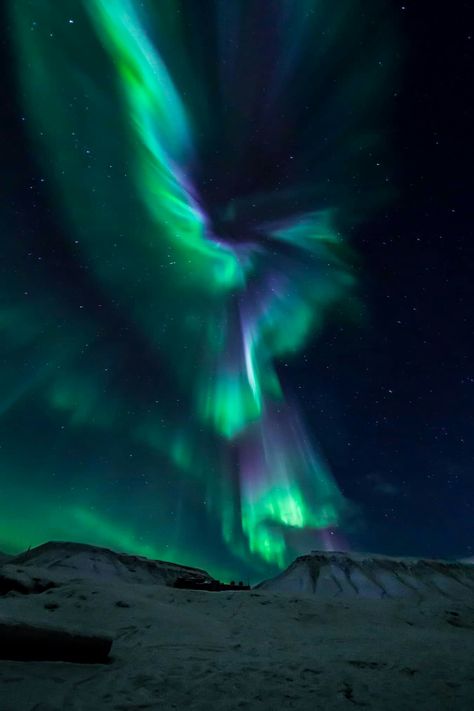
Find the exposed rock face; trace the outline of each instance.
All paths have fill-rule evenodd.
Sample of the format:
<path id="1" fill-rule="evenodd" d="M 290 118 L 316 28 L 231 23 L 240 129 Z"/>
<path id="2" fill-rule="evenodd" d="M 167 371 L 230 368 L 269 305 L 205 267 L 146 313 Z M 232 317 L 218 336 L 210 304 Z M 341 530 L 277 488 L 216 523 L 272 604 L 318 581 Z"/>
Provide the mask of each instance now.
<path id="1" fill-rule="evenodd" d="M 101 581 L 119 580 L 123 582 L 160 585 L 172 585 L 177 578 L 183 576 L 194 577 L 198 580 L 214 580 L 206 571 L 177 564 L 114 552 L 108 549 L 80 543 L 60 542 L 48 542 L 11 558 L 1 566 L 1 575 L 9 580 L 16 579 L 23 587 L 28 587 L 28 580 L 37 581 L 39 572 L 41 578 L 47 577 L 52 580 L 57 581 L 75 579 L 91 579 Z"/>
<path id="2" fill-rule="evenodd" d="M 86 634 L 66 629 L 34 625 L 16 621 L 5 621 L 0 618 L 0 660 L 30 661 L 41 660 L 74 662 L 91 664 L 100 663 L 107 663 L 112 645 L 112 638 L 106 635 Z"/>
<path id="3" fill-rule="evenodd" d="M 311 554 L 299 557 L 282 573 L 274 578 L 262 582 L 257 587 L 268 591 L 318 595 L 323 598 L 333 597 L 340 598 L 411 598 L 420 600 L 432 598 L 469 601 L 474 603 L 474 567 L 460 562 L 406 558 L 400 558 L 333 552 L 322 552 L 316 551 Z"/>

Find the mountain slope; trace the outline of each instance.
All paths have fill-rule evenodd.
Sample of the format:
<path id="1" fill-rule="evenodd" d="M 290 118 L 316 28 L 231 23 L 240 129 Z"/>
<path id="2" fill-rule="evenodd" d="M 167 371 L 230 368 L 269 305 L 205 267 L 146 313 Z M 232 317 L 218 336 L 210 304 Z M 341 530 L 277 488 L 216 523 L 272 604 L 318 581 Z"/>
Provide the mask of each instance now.
<path id="1" fill-rule="evenodd" d="M 262 582 L 256 587 L 267 591 L 308 594 L 321 597 L 352 598 L 397 598 L 462 600 L 474 602 L 474 567 L 463 563 L 409 558 L 396 558 L 380 556 L 335 552 L 323 552 L 315 551 L 311 554 L 299 557 L 282 573 L 274 578 Z"/>
<path id="2" fill-rule="evenodd" d="M 46 575 L 54 580 L 91 579 L 103 582 L 117 580 L 130 583 L 168 585 L 172 585 L 177 578 L 184 575 L 201 580 L 213 580 L 206 571 L 178 564 L 115 552 L 108 549 L 81 543 L 53 541 L 41 545 L 4 561 L 1 570 L 3 575 L 21 575 L 30 577 L 40 571 L 42 578 Z"/>

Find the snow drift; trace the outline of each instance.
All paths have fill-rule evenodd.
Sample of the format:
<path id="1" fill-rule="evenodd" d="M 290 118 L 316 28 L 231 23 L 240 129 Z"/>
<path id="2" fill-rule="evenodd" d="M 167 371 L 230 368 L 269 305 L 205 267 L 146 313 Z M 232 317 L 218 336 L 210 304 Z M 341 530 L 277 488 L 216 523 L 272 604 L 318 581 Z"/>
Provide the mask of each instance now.
<path id="1" fill-rule="evenodd" d="M 262 582 L 256 587 L 267 591 L 316 595 L 322 597 L 353 598 L 411 598 L 415 599 L 436 598 L 474 602 L 474 567 L 460 562 L 455 562 L 409 558 L 398 558 L 338 552 L 316 552 L 299 557 L 282 573 L 274 578 Z"/>

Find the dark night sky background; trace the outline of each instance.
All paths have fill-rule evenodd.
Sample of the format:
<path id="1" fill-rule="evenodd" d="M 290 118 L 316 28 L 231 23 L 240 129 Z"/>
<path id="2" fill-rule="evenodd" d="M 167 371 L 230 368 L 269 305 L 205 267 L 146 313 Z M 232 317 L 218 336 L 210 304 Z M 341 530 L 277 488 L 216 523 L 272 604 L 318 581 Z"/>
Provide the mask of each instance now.
<path id="1" fill-rule="evenodd" d="M 398 193 L 369 221 L 357 226 L 351 241 L 360 257 L 359 274 L 365 315 L 362 323 L 333 323 L 326 328 L 323 337 L 306 347 L 302 355 L 278 366 L 282 381 L 298 394 L 310 430 L 317 438 L 345 496 L 363 503 L 366 524 L 350 536 L 352 548 L 395 554 L 449 557 L 474 556 L 474 374 L 473 269 L 474 265 L 472 176 L 473 76 L 472 50 L 474 41 L 471 3 L 459 0 L 450 4 L 408 0 L 394 4 L 399 11 L 401 67 L 397 94 L 389 108 L 386 130 L 392 153 L 380 170 L 388 170 Z M 62 234 L 49 197 L 39 178 L 41 172 L 23 126 L 8 31 L 2 41 L 2 73 L 0 113 L 2 140 L 2 209 L 6 224 L 22 225 L 17 236 L 47 240 L 53 256 Z M 1 254 L 0 274 L 10 268 Z"/>
<path id="2" fill-rule="evenodd" d="M 371 522 L 360 543 L 364 548 L 380 552 L 445 556 L 473 554 L 474 538 L 474 389 L 473 366 L 474 351 L 472 269 L 474 265 L 472 179 L 473 72 L 472 5 L 460 1 L 449 8 L 441 3 L 406 3 L 402 16 L 404 66 L 391 132 L 399 178 L 399 197 L 373 221 L 361 229 L 354 240 L 363 258 L 364 300 L 368 309 L 368 326 L 355 337 L 353 331 L 335 331 L 307 353 L 307 368 L 290 373 L 294 382 L 324 382 L 324 395 L 315 403 L 308 394 L 305 404 L 347 496 L 364 495 Z"/>

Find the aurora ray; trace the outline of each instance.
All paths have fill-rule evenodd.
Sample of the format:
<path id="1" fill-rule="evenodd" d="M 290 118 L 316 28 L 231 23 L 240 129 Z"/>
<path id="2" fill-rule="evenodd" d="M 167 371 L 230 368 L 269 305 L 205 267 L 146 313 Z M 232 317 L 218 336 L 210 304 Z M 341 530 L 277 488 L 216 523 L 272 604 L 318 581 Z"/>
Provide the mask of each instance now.
<path id="1" fill-rule="evenodd" d="M 97 329 L 97 315 L 75 310 L 75 295 L 48 294 L 49 313 L 75 324 L 76 338 L 67 343 L 50 327 L 35 333 L 35 306 L 22 303 L 0 312 L 7 342 L 14 343 L 14 324 L 25 323 L 21 347 L 38 346 L 42 362 L 56 360 L 35 382 L 34 397 L 53 413 L 68 413 L 70 427 L 102 433 L 104 448 L 106 433 L 122 434 L 131 447 L 139 448 L 152 482 L 168 482 L 184 507 L 200 494 L 203 504 L 198 527 L 220 534 L 220 546 L 254 569 L 284 566 L 293 557 L 297 531 L 325 531 L 342 525 L 355 507 L 343 497 L 327 465 L 309 436 L 294 398 L 287 394 L 277 371 L 282 358 L 295 357 L 321 330 L 329 312 L 353 303 L 356 280 L 341 229 L 361 218 L 361 200 L 347 184 L 349 170 L 365 170 L 356 152 L 375 140 L 361 121 L 378 102 L 390 64 L 386 49 L 389 27 L 372 37 L 367 55 L 355 61 L 334 89 L 327 88 L 343 55 L 358 56 L 353 30 L 354 5 L 346 0 L 333 9 L 318 0 L 270 2 L 264 14 L 259 4 L 214 2 L 204 19 L 189 2 L 100 0 L 29 3 L 11 2 L 17 58 L 31 138 L 68 226 L 74 258 L 87 263 L 88 284 L 114 311 L 116 303 L 143 351 L 150 385 L 145 396 L 141 372 L 126 387 L 121 377 L 129 348 L 110 336 L 114 328 Z M 247 158 L 258 140 L 267 159 L 282 142 L 288 148 L 283 171 L 280 158 L 257 187 L 245 174 Z M 146 529 L 147 546 L 172 535 L 165 497 L 155 505 L 164 515 L 158 530 Z M 287 136 L 281 107 L 298 116 L 299 136 Z M 214 39 L 208 47 L 188 32 L 194 23 Z M 305 101 L 320 106 L 314 123 L 305 119 Z M 173 550 L 187 549 L 178 525 Z M 256 65 L 262 39 L 269 41 L 264 61 Z M 93 508 L 104 512 L 104 492 L 94 497 Z M 244 33 L 249 17 L 259 30 L 250 38 Z M 360 20 L 359 35 L 367 37 L 371 29 Z M 120 509 L 140 529 L 140 517 Z M 383 57 L 387 68 L 382 72 L 374 57 Z M 81 524 L 101 518 L 82 515 Z M 367 205 L 378 198 L 367 191 Z"/>

